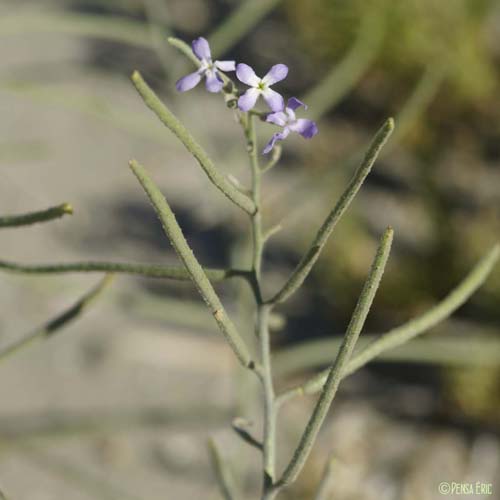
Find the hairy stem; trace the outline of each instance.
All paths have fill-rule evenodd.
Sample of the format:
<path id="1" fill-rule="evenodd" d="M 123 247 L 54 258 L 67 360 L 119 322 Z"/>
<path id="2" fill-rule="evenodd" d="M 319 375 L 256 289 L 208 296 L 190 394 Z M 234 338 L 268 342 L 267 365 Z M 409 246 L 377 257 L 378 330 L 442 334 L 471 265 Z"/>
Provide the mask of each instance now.
<path id="1" fill-rule="evenodd" d="M 270 307 L 263 304 L 259 309 L 258 314 L 258 332 L 260 343 L 262 370 L 262 382 L 264 393 L 264 418 L 263 453 L 264 476 L 263 478 L 264 490 L 270 489 L 274 483 L 275 475 L 275 449 L 276 419 L 275 396 L 272 373 L 268 319 Z"/>
<path id="2" fill-rule="evenodd" d="M 222 333 L 240 362 L 244 367 L 253 369 L 255 365 L 245 343 L 227 313 L 206 274 L 191 250 L 173 213 L 165 198 L 144 169 L 137 161 L 133 160 L 129 163 L 131 169 L 148 196 L 161 222 L 165 232 L 173 247 L 186 268 L 203 299 L 211 311 Z"/>
<path id="3" fill-rule="evenodd" d="M 51 274 L 72 273 L 105 272 L 138 275 L 150 278 L 162 278 L 183 281 L 188 281 L 192 279 L 185 267 L 135 263 L 97 262 L 86 262 L 64 263 L 36 265 L 29 265 L 0 260 L 0 269 L 9 272 L 25 274 Z M 209 279 L 216 282 L 235 277 L 241 277 L 248 280 L 251 280 L 251 272 L 237 269 L 216 269 L 204 268 L 204 271 Z"/>
<path id="4" fill-rule="evenodd" d="M 261 361 L 261 369 L 259 373 L 263 391 L 263 428 L 262 451 L 263 459 L 262 500 L 269 500 L 273 497 L 271 492 L 275 477 L 276 419 L 275 394 L 272 375 L 271 354 L 271 346 L 269 332 L 269 318 L 272 306 L 263 303 L 261 293 L 261 276 L 262 260 L 265 241 L 262 228 L 261 207 L 261 170 L 258 158 L 258 147 L 256 138 L 255 115 L 249 114 L 244 122 L 243 120 L 252 175 L 252 198 L 256 207 L 256 211 L 251 217 L 253 243 L 252 260 L 252 268 L 256 285 L 255 290 L 257 309 L 257 319 L 256 332 L 259 342 Z"/>
<path id="5" fill-rule="evenodd" d="M 379 130 L 375 136 L 360 166 L 354 175 L 346 189 L 333 209 L 323 223 L 309 249 L 304 256 L 281 289 L 269 302 L 275 304 L 286 301 L 290 296 L 298 290 L 312 269 L 334 228 L 349 206 L 358 192 L 369 173 L 382 148 L 391 134 L 394 128 L 394 120 L 390 117 Z"/>
<path id="6" fill-rule="evenodd" d="M 252 268 L 255 274 L 257 281 L 260 281 L 261 273 L 261 266 L 264 241 L 262 233 L 261 200 L 261 172 L 259 167 L 255 124 L 255 117 L 251 114 L 248 118 L 247 143 L 251 165 L 252 177 L 252 191 L 253 201 L 256 207 L 255 213 L 252 216 L 252 226 L 253 248 Z"/>
<path id="7" fill-rule="evenodd" d="M 71 205 L 67 203 L 62 204 L 39 211 L 22 214 L 6 216 L 0 216 L 0 228 L 11 227 L 15 227 L 50 221 L 64 216 L 73 214 L 73 209 Z"/>
<path id="8" fill-rule="evenodd" d="M 233 430 L 247 443 L 254 447 L 262 452 L 263 448 L 262 443 L 255 438 L 251 433 L 249 429 L 250 425 L 245 419 L 237 418 L 233 420 L 232 425 Z"/>
<path id="9" fill-rule="evenodd" d="M 217 170 L 214 164 L 202 147 L 198 144 L 190 133 L 170 110 L 166 106 L 144 80 L 138 71 L 135 71 L 132 76 L 132 81 L 145 103 L 157 116 L 164 125 L 171 130 L 174 134 L 183 144 L 186 148 L 196 159 L 212 183 L 230 200 L 249 214 L 255 213 L 255 204 L 249 197 L 240 191 L 222 174 Z"/>
<path id="10" fill-rule="evenodd" d="M 184 41 L 174 37 L 168 37 L 168 43 L 174 47 L 186 56 L 196 67 L 200 67 L 201 63 L 199 59 L 194 54 L 191 47 L 186 43 Z"/>
<path id="11" fill-rule="evenodd" d="M 328 376 L 317 403 L 291 460 L 276 485 L 278 489 L 296 480 L 309 455 L 338 388 L 345 368 L 351 356 L 358 338 L 360 334 L 381 280 L 390 251 L 393 237 L 393 228 L 388 228 L 384 233 L 381 240 L 367 279 L 357 303 L 340 349 L 336 359 L 329 371 Z"/>
<path id="12" fill-rule="evenodd" d="M 352 358 L 346 367 L 342 377 L 348 376 L 377 357 L 382 353 L 399 346 L 427 331 L 448 317 L 469 299 L 474 292 L 484 283 L 492 271 L 500 256 L 500 245 L 497 244 L 482 258 L 458 286 L 453 290 L 438 304 L 420 316 L 411 320 L 404 324 L 387 332 L 367 346 Z M 283 403 L 296 395 L 313 394 L 321 389 L 328 375 L 326 369 L 302 385 L 289 390 L 279 396 L 279 404 Z"/>

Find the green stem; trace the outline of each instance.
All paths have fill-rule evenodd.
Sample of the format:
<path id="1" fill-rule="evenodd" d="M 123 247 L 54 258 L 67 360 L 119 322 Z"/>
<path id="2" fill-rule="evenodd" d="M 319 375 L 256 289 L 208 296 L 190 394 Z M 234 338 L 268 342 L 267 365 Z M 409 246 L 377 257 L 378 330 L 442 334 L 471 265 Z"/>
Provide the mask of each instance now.
<path id="1" fill-rule="evenodd" d="M 275 145 L 271 153 L 271 157 L 266 165 L 265 165 L 261 168 L 261 172 L 264 173 L 276 166 L 280 160 L 281 159 L 282 149 L 281 145 L 277 144 L 278 145 Z"/>
<path id="2" fill-rule="evenodd" d="M 334 228 L 347 209 L 350 205 L 369 173 L 382 148 L 388 139 L 394 129 L 394 121 L 390 117 L 379 130 L 375 136 L 360 166 L 354 175 L 346 189 L 333 209 L 325 220 L 308 250 L 279 292 L 267 302 L 274 304 L 282 303 L 298 290 L 312 269 Z"/>
<path id="3" fill-rule="evenodd" d="M 227 313 L 203 269 L 191 250 L 173 213 L 165 198 L 155 184 L 149 177 L 145 169 L 133 159 L 129 166 L 147 194 L 161 222 L 165 232 L 176 252 L 183 263 L 196 286 L 200 294 L 211 311 L 222 333 L 240 362 L 244 367 L 254 369 L 254 364 L 248 351 L 247 347 Z"/>
<path id="4" fill-rule="evenodd" d="M 251 115 L 248 118 L 247 143 L 251 165 L 252 177 L 252 191 L 253 201 L 256 209 L 252 216 L 252 226 L 253 248 L 252 268 L 255 274 L 257 281 L 260 281 L 261 273 L 261 265 L 264 241 L 263 240 L 262 232 L 261 201 L 261 173 L 257 155 L 258 154 L 257 147 L 255 121 L 255 117 Z"/>
<path id="5" fill-rule="evenodd" d="M 275 394 L 272 375 L 271 354 L 271 346 L 269 332 L 269 317 L 272 309 L 272 305 L 263 304 L 260 284 L 263 253 L 265 240 L 262 229 L 261 206 L 261 170 L 258 158 L 258 148 L 256 136 L 255 115 L 249 114 L 243 122 L 246 136 L 252 176 L 252 194 L 256 209 L 255 213 L 251 216 L 252 234 L 253 239 L 252 268 L 255 280 L 255 291 L 257 307 L 257 326 L 256 331 L 259 341 L 261 361 L 261 369 L 259 373 L 263 391 L 264 408 L 262 450 L 263 461 L 262 500 L 269 500 L 273 497 L 272 490 L 275 477 L 276 419 Z"/>
<path id="6" fill-rule="evenodd" d="M 73 214 L 73 209 L 71 205 L 66 203 L 43 210 L 24 214 L 5 216 L 0 216 L 0 228 L 9 227 L 15 227 L 50 221 L 65 216 L 63 215 Z"/>
<path id="7" fill-rule="evenodd" d="M 276 417 L 275 394 L 274 390 L 272 372 L 270 346 L 270 340 L 268 324 L 269 318 L 270 306 L 263 305 L 259 307 L 258 316 L 258 332 L 260 343 L 262 370 L 262 381 L 264 393 L 264 412 L 263 445 L 263 462 L 264 468 L 263 485 L 265 494 L 272 488 L 275 478 L 275 457 Z"/>
<path id="8" fill-rule="evenodd" d="M 270 238 L 283 229 L 282 225 L 281 224 L 277 224 L 273 226 L 272 226 L 267 230 L 264 233 L 262 238 L 263 238 L 264 243 L 268 241 Z"/>
<path id="9" fill-rule="evenodd" d="M 388 228 L 384 233 L 381 240 L 367 279 L 357 303 L 340 349 L 336 359 L 329 371 L 328 376 L 316 405 L 292 458 L 275 487 L 279 489 L 294 481 L 301 471 L 308 457 L 339 386 L 344 370 L 351 356 L 370 309 L 384 271 L 390 251 L 393 237 L 393 228 Z"/>
<path id="10" fill-rule="evenodd" d="M 40 340 L 46 339 L 50 337 L 64 326 L 78 317 L 99 295 L 103 290 L 111 281 L 113 275 L 107 275 L 102 279 L 98 285 L 80 299 L 80 300 L 67 310 L 25 337 L 0 350 L 0 361 L 4 359 L 30 344 Z"/>
<path id="11" fill-rule="evenodd" d="M 251 433 L 249 429 L 250 424 L 243 419 L 237 418 L 233 420 L 232 425 L 233 430 L 247 443 L 254 447 L 262 452 L 263 448 L 262 443 L 255 438 Z"/>
<path id="12" fill-rule="evenodd" d="M 135 71 L 132 76 L 132 81 L 145 103 L 157 116 L 164 125 L 171 130 L 174 135 L 181 141 L 186 148 L 196 159 L 212 183 L 230 200 L 249 214 L 253 214 L 256 210 L 255 205 L 251 199 L 240 191 L 222 174 L 217 170 L 214 164 L 202 147 L 198 144 L 190 133 L 171 111 L 164 104 L 143 79 L 139 72 Z"/>
<path id="13" fill-rule="evenodd" d="M 465 303 L 470 297 L 486 280 L 500 256 L 500 245 L 495 245 L 478 263 L 459 286 L 455 289 L 439 304 L 426 313 L 398 328 L 393 329 L 359 353 L 351 360 L 344 376 L 346 376 L 356 371 L 384 351 L 395 347 L 407 342 L 422 332 L 431 328 L 449 316 L 455 310 Z"/>
<path id="14" fill-rule="evenodd" d="M 174 37 L 169 37 L 167 40 L 169 44 L 173 46 L 188 58 L 196 67 L 200 67 L 201 63 L 199 59 L 194 54 L 191 47 L 186 43 L 184 41 Z"/>
<path id="15" fill-rule="evenodd" d="M 458 333 L 454 335 L 417 337 L 392 349 L 381 352 L 377 357 L 377 361 L 387 363 L 407 363 L 432 364 L 450 366 L 500 366 L 500 340 L 497 336 L 485 333 L 474 332 L 474 325 L 470 325 L 471 335 L 466 337 L 462 336 Z M 307 341 L 282 350 L 274 357 L 274 376 L 288 376 L 294 373 L 312 369 L 326 365 L 338 351 L 342 338 Z M 359 339 L 357 346 L 358 353 L 381 337 L 381 334 L 368 334 Z M 450 330 L 462 327 L 458 324 L 445 329 Z M 469 328 L 469 324 L 464 324 L 462 328 Z"/>
<path id="16" fill-rule="evenodd" d="M 185 267 L 147 264 L 106 262 L 80 262 L 60 264 L 29 265 L 21 264 L 0 260 L 0 270 L 4 270 L 10 272 L 26 274 L 53 274 L 70 273 L 105 272 L 138 275 L 150 278 L 163 278 L 182 281 L 188 281 L 192 279 Z M 245 270 L 231 269 L 203 269 L 209 279 L 216 282 L 235 277 L 240 277 L 251 281 L 251 273 Z"/>
<path id="17" fill-rule="evenodd" d="M 497 244 L 482 258 L 459 285 L 453 290 L 438 304 L 422 315 L 384 334 L 363 349 L 351 359 L 343 373 L 343 377 L 348 376 L 377 357 L 383 352 L 396 348 L 430 329 L 448 317 L 469 299 L 474 292 L 484 283 L 492 271 L 500 256 L 500 245 Z M 313 394 L 321 389 L 327 377 L 327 372 L 323 371 L 302 385 L 289 390 L 279 396 L 279 403 L 282 404 L 296 395 Z"/>

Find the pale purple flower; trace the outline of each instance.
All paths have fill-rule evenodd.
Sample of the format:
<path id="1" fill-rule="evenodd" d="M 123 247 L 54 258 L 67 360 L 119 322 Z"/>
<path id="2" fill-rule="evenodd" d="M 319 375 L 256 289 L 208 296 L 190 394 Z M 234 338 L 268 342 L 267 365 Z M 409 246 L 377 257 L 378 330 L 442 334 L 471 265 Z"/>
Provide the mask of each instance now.
<path id="1" fill-rule="evenodd" d="M 236 66 L 236 74 L 238 79 L 242 82 L 251 87 L 238 99 L 238 107 L 243 111 L 248 111 L 254 107 L 261 94 L 273 112 L 281 111 L 284 107 L 284 101 L 282 96 L 270 88 L 274 84 L 286 78 L 288 71 L 288 67 L 283 64 L 274 65 L 263 78 L 258 77 L 250 66 L 241 63 Z"/>
<path id="2" fill-rule="evenodd" d="M 308 108 L 305 104 L 293 96 L 288 101 L 286 108 L 284 110 L 272 113 L 267 116 L 266 121 L 282 127 L 282 131 L 275 133 L 264 149 L 263 154 L 269 153 L 274 147 L 276 142 L 283 140 L 289 135 L 291 131 L 296 132 L 303 136 L 305 138 L 309 139 L 318 133 L 318 129 L 316 123 L 311 120 L 300 118 L 296 118 L 295 110 L 301 107 Z"/>
<path id="3" fill-rule="evenodd" d="M 235 61 L 212 61 L 210 48 L 207 40 L 201 36 L 192 42 L 192 48 L 195 55 L 201 62 L 199 69 L 197 71 L 186 76 L 177 81 L 176 85 L 177 91 L 184 92 L 190 90 L 196 86 L 201 81 L 202 77 L 206 77 L 206 89 L 210 92 L 216 93 L 221 91 L 224 85 L 220 72 L 235 71 Z"/>

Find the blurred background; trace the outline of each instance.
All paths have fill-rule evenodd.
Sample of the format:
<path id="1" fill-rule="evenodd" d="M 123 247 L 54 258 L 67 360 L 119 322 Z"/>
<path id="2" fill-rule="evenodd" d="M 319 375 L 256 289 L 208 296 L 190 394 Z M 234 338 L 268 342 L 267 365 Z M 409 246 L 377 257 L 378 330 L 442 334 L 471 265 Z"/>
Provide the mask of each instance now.
<path id="1" fill-rule="evenodd" d="M 175 263 L 176 259 L 149 204 L 126 164 L 133 157 L 144 163 L 169 199 L 197 256 L 207 266 L 245 265 L 248 230 L 247 219 L 212 187 L 191 157 L 140 101 L 128 77 L 137 68 L 211 154 L 220 169 L 246 183 L 249 176 L 244 141 L 230 110 L 201 87 L 181 96 L 175 92 L 174 81 L 191 70 L 190 63 L 165 42 L 172 35 L 189 42 L 200 35 L 209 38 L 215 56 L 247 62 L 261 75 L 278 61 L 290 67 L 289 77 L 279 86 L 284 95 L 299 97 L 309 105 L 308 116 L 317 119 L 321 134 L 308 142 L 297 136 L 286 141 L 282 162 L 265 177 L 265 224 L 283 223 L 284 229 L 272 238 L 265 256 L 266 293 L 275 291 L 294 267 L 349 178 L 371 137 L 388 116 L 395 116 L 397 129 L 361 192 L 339 226 L 303 289 L 283 308 L 287 324 L 273 335 L 278 386 L 285 388 L 326 365 L 349 320 L 383 228 L 392 224 L 396 233 L 390 262 L 365 328 L 365 334 L 382 333 L 429 309 L 447 294 L 500 237 L 500 3 L 495 0 L 370 0 L 0 0 L 0 213 L 22 213 L 65 202 L 73 204 L 76 214 L 52 223 L 0 232 L 0 259 L 29 264 L 92 260 Z M 204 443 L 213 434 L 221 443 L 248 498 L 257 498 L 257 456 L 228 430 L 235 415 L 258 419 L 258 390 L 239 371 L 192 285 L 120 276 L 92 309 L 58 336 L 3 361 L 0 367 L 0 487 L 13 499 L 178 499 L 218 498 Z M 320 441 L 298 483 L 281 497 L 291 499 L 310 499 L 329 452 L 336 458 L 331 499 L 438 499 L 441 481 L 496 483 L 489 498 L 500 498 L 500 270 L 497 266 L 485 285 L 454 316 L 417 341 L 368 366 L 344 382 Z M 5 346 L 69 306 L 100 278 L 96 275 L 23 276 L 1 272 L 0 289 L 0 343 Z M 281 462 L 284 466 L 315 400 L 298 399 L 287 405 L 282 417 Z M 216 286 L 243 331 L 249 333 L 250 317 L 246 289 L 232 281 Z M 262 145 L 273 131 L 262 125 L 259 132 Z"/>

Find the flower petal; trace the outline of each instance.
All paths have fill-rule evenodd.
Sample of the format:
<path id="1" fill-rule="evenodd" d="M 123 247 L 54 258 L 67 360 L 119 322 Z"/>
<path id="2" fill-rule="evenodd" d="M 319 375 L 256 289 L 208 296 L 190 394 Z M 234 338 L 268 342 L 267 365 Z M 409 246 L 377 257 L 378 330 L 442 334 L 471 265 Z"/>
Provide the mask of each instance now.
<path id="1" fill-rule="evenodd" d="M 272 67 L 262 80 L 266 85 L 270 86 L 286 78 L 288 71 L 288 67 L 283 64 L 277 64 Z"/>
<path id="2" fill-rule="evenodd" d="M 221 91 L 223 87 L 223 83 L 220 78 L 214 70 L 210 70 L 206 72 L 206 88 L 209 92 L 216 93 L 220 92 Z"/>
<path id="3" fill-rule="evenodd" d="M 196 86 L 200 82 L 201 78 L 201 74 L 198 72 L 194 72 L 178 80 L 176 84 L 176 89 L 180 92 L 184 92 L 190 90 Z"/>
<path id="4" fill-rule="evenodd" d="M 263 151 L 263 154 L 268 154 L 274 147 L 276 142 L 279 141 L 283 140 L 288 136 L 290 132 L 288 128 L 284 128 L 282 132 L 275 133 L 272 137 L 268 144 L 266 146 Z"/>
<path id="5" fill-rule="evenodd" d="M 291 97 L 288 101 L 287 106 L 289 108 L 293 111 L 303 106 L 305 110 L 306 108 L 307 110 L 307 105 L 295 97 Z"/>
<path id="6" fill-rule="evenodd" d="M 236 75 L 239 80 L 244 83 L 252 87 L 257 87 L 260 82 L 259 78 L 251 67 L 243 63 L 241 63 L 236 66 Z"/>
<path id="7" fill-rule="evenodd" d="M 269 88 L 268 88 L 263 92 L 263 96 L 266 102 L 273 112 L 283 111 L 284 107 L 284 99 L 280 94 Z"/>
<path id="8" fill-rule="evenodd" d="M 235 61 L 215 61 L 214 66 L 224 72 L 232 71 L 235 71 Z"/>
<path id="9" fill-rule="evenodd" d="M 286 113 L 282 111 L 280 111 L 273 113 L 269 114 L 266 118 L 266 122 L 272 123 L 279 126 L 283 127 L 286 125 L 287 121 L 287 117 Z"/>
<path id="10" fill-rule="evenodd" d="M 253 88 L 249 88 L 243 95 L 239 97 L 238 101 L 238 105 L 239 109 L 246 112 L 253 108 L 261 92 L 257 89 Z"/>
<path id="11" fill-rule="evenodd" d="M 291 130 L 295 131 L 301 135 L 305 138 L 309 139 L 318 133 L 318 129 L 316 124 L 314 121 L 306 119 L 298 119 L 297 121 L 289 126 Z"/>
<path id="12" fill-rule="evenodd" d="M 192 48 L 194 53 L 198 59 L 202 60 L 206 60 L 211 59 L 211 53 L 209 45 L 207 39 L 200 37 L 192 42 Z"/>

